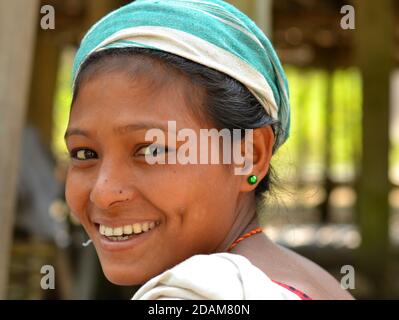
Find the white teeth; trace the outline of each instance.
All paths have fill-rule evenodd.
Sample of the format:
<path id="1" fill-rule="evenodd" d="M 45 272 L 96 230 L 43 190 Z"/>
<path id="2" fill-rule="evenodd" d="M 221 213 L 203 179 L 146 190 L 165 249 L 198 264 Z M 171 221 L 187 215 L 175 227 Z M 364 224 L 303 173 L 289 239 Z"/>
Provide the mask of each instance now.
<path id="1" fill-rule="evenodd" d="M 116 227 L 118 228 L 114 228 L 113 231 L 113 235 L 116 236 L 122 236 L 123 234 L 123 227 Z"/>
<path id="2" fill-rule="evenodd" d="M 123 228 L 123 233 L 129 235 L 133 233 L 133 229 L 132 225 L 125 225 Z"/>
<path id="3" fill-rule="evenodd" d="M 141 224 L 137 223 L 136 223 L 134 224 L 133 225 L 133 230 L 135 234 L 141 233 L 142 229 L 142 228 Z"/>
<path id="4" fill-rule="evenodd" d="M 113 234 L 113 229 L 108 227 L 105 227 L 105 235 L 108 236 L 112 236 Z"/>
<path id="5" fill-rule="evenodd" d="M 147 232 L 152 229 L 157 225 L 154 221 L 148 222 L 149 221 L 142 223 L 137 223 L 130 225 L 126 225 L 114 228 L 105 226 L 106 225 L 99 225 L 99 230 L 100 234 L 110 237 L 114 236 L 116 238 L 127 238 L 122 236 L 126 235 L 137 234 L 144 232 Z"/>
<path id="6" fill-rule="evenodd" d="M 127 240 L 130 238 L 127 236 L 118 236 L 110 238 L 112 241 L 122 241 Z"/>

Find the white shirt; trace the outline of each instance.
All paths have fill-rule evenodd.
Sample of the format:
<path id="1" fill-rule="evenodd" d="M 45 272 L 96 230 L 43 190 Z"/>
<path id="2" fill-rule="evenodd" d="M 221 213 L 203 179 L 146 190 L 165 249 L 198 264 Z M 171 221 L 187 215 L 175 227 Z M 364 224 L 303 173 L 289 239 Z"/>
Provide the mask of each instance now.
<path id="1" fill-rule="evenodd" d="M 227 253 L 217 253 L 206 255 L 195 255 L 187 259 L 146 282 L 133 296 L 131 300 L 173 300 L 177 299 L 192 300 L 300 300 L 299 296 L 285 288 L 273 282 L 265 273 L 255 266 L 245 257 L 237 254 Z"/>

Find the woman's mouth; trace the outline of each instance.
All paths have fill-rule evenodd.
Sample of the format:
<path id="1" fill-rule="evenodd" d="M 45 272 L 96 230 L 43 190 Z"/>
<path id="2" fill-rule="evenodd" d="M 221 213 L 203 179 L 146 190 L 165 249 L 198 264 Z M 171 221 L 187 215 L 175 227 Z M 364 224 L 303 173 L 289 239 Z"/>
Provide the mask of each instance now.
<path id="1" fill-rule="evenodd" d="M 108 226 L 101 224 L 95 224 L 97 228 L 100 235 L 100 242 L 104 248 L 111 251 L 116 250 L 126 249 L 136 245 L 148 238 L 153 231 L 160 223 L 156 221 L 146 221 L 148 222 L 130 224 L 122 225 L 115 227 Z"/>
<path id="2" fill-rule="evenodd" d="M 112 241 L 125 241 L 131 238 L 136 235 L 143 233 L 148 232 L 153 229 L 156 225 L 156 221 L 149 221 L 151 222 L 138 223 L 130 224 L 117 227 L 108 227 L 104 225 L 100 224 L 98 225 L 100 234 Z"/>

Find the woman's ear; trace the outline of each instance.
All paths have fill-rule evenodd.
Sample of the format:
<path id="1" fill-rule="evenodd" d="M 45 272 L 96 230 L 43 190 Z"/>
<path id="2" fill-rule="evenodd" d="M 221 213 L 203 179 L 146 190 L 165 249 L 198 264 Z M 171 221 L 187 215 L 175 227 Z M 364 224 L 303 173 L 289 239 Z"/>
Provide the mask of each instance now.
<path id="1" fill-rule="evenodd" d="M 252 129 L 252 139 L 248 139 L 252 141 L 252 151 L 250 147 L 244 145 L 250 141 L 245 142 L 245 139 L 242 140 L 241 145 L 242 150 L 246 150 L 244 154 L 245 159 L 245 163 L 252 164 L 252 170 L 249 170 L 247 174 L 242 176 L 240 191 L 244 192 L 248 192 L 254 190 L 257 186 L 259 182 L 265 177 L 269 169 L 272 153 L 274 142 L 274 134 L 271 126 L 254 129 Z M 248 181 L 248 177 L 255 174 L 257 183 L 251 184 Z"/>

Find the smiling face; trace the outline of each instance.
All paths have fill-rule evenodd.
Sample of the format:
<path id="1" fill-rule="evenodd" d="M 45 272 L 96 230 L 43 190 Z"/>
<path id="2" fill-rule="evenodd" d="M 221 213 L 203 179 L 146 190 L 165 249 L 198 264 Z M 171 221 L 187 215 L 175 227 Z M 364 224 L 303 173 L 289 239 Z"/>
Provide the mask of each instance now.
<path id="1" fill-rule="evenodd" d="M 71 157 L 66 186 L 66 200 L 72 212 L 79 220 L 94 243 L 105 275 L 113 283 L 123 285 L 141 284 L 158 274 L 195 254 L 214 252 L 227 236 L 237 218 L 236 211 L 242 178 L 234 175 L 232 165 L 174 164 L 148 164 L 144 156 L 148 151 L 149 142 L 144 139 L 149 128 L 161 128 L 167 136 L 167 120 L 176 121 L 177 129 L 189 128 L 198 133 L 201 128 L 205 128 L 203 122 L 196 118 L 191 111 L 194 107 L 187 105 L 188 80 L 183 76 L 160 68 L 152 72 L 159 78 L 153 79 L 148 71 L 134 76 L 125 70 L 117 69 L 99 73 L 82 81 L 71 111 L 66 140 Z M 121 236 L 135 231 L 141 233 L 137 235 Z M 114 238 L 106 237 L 112 234 Z"/>

